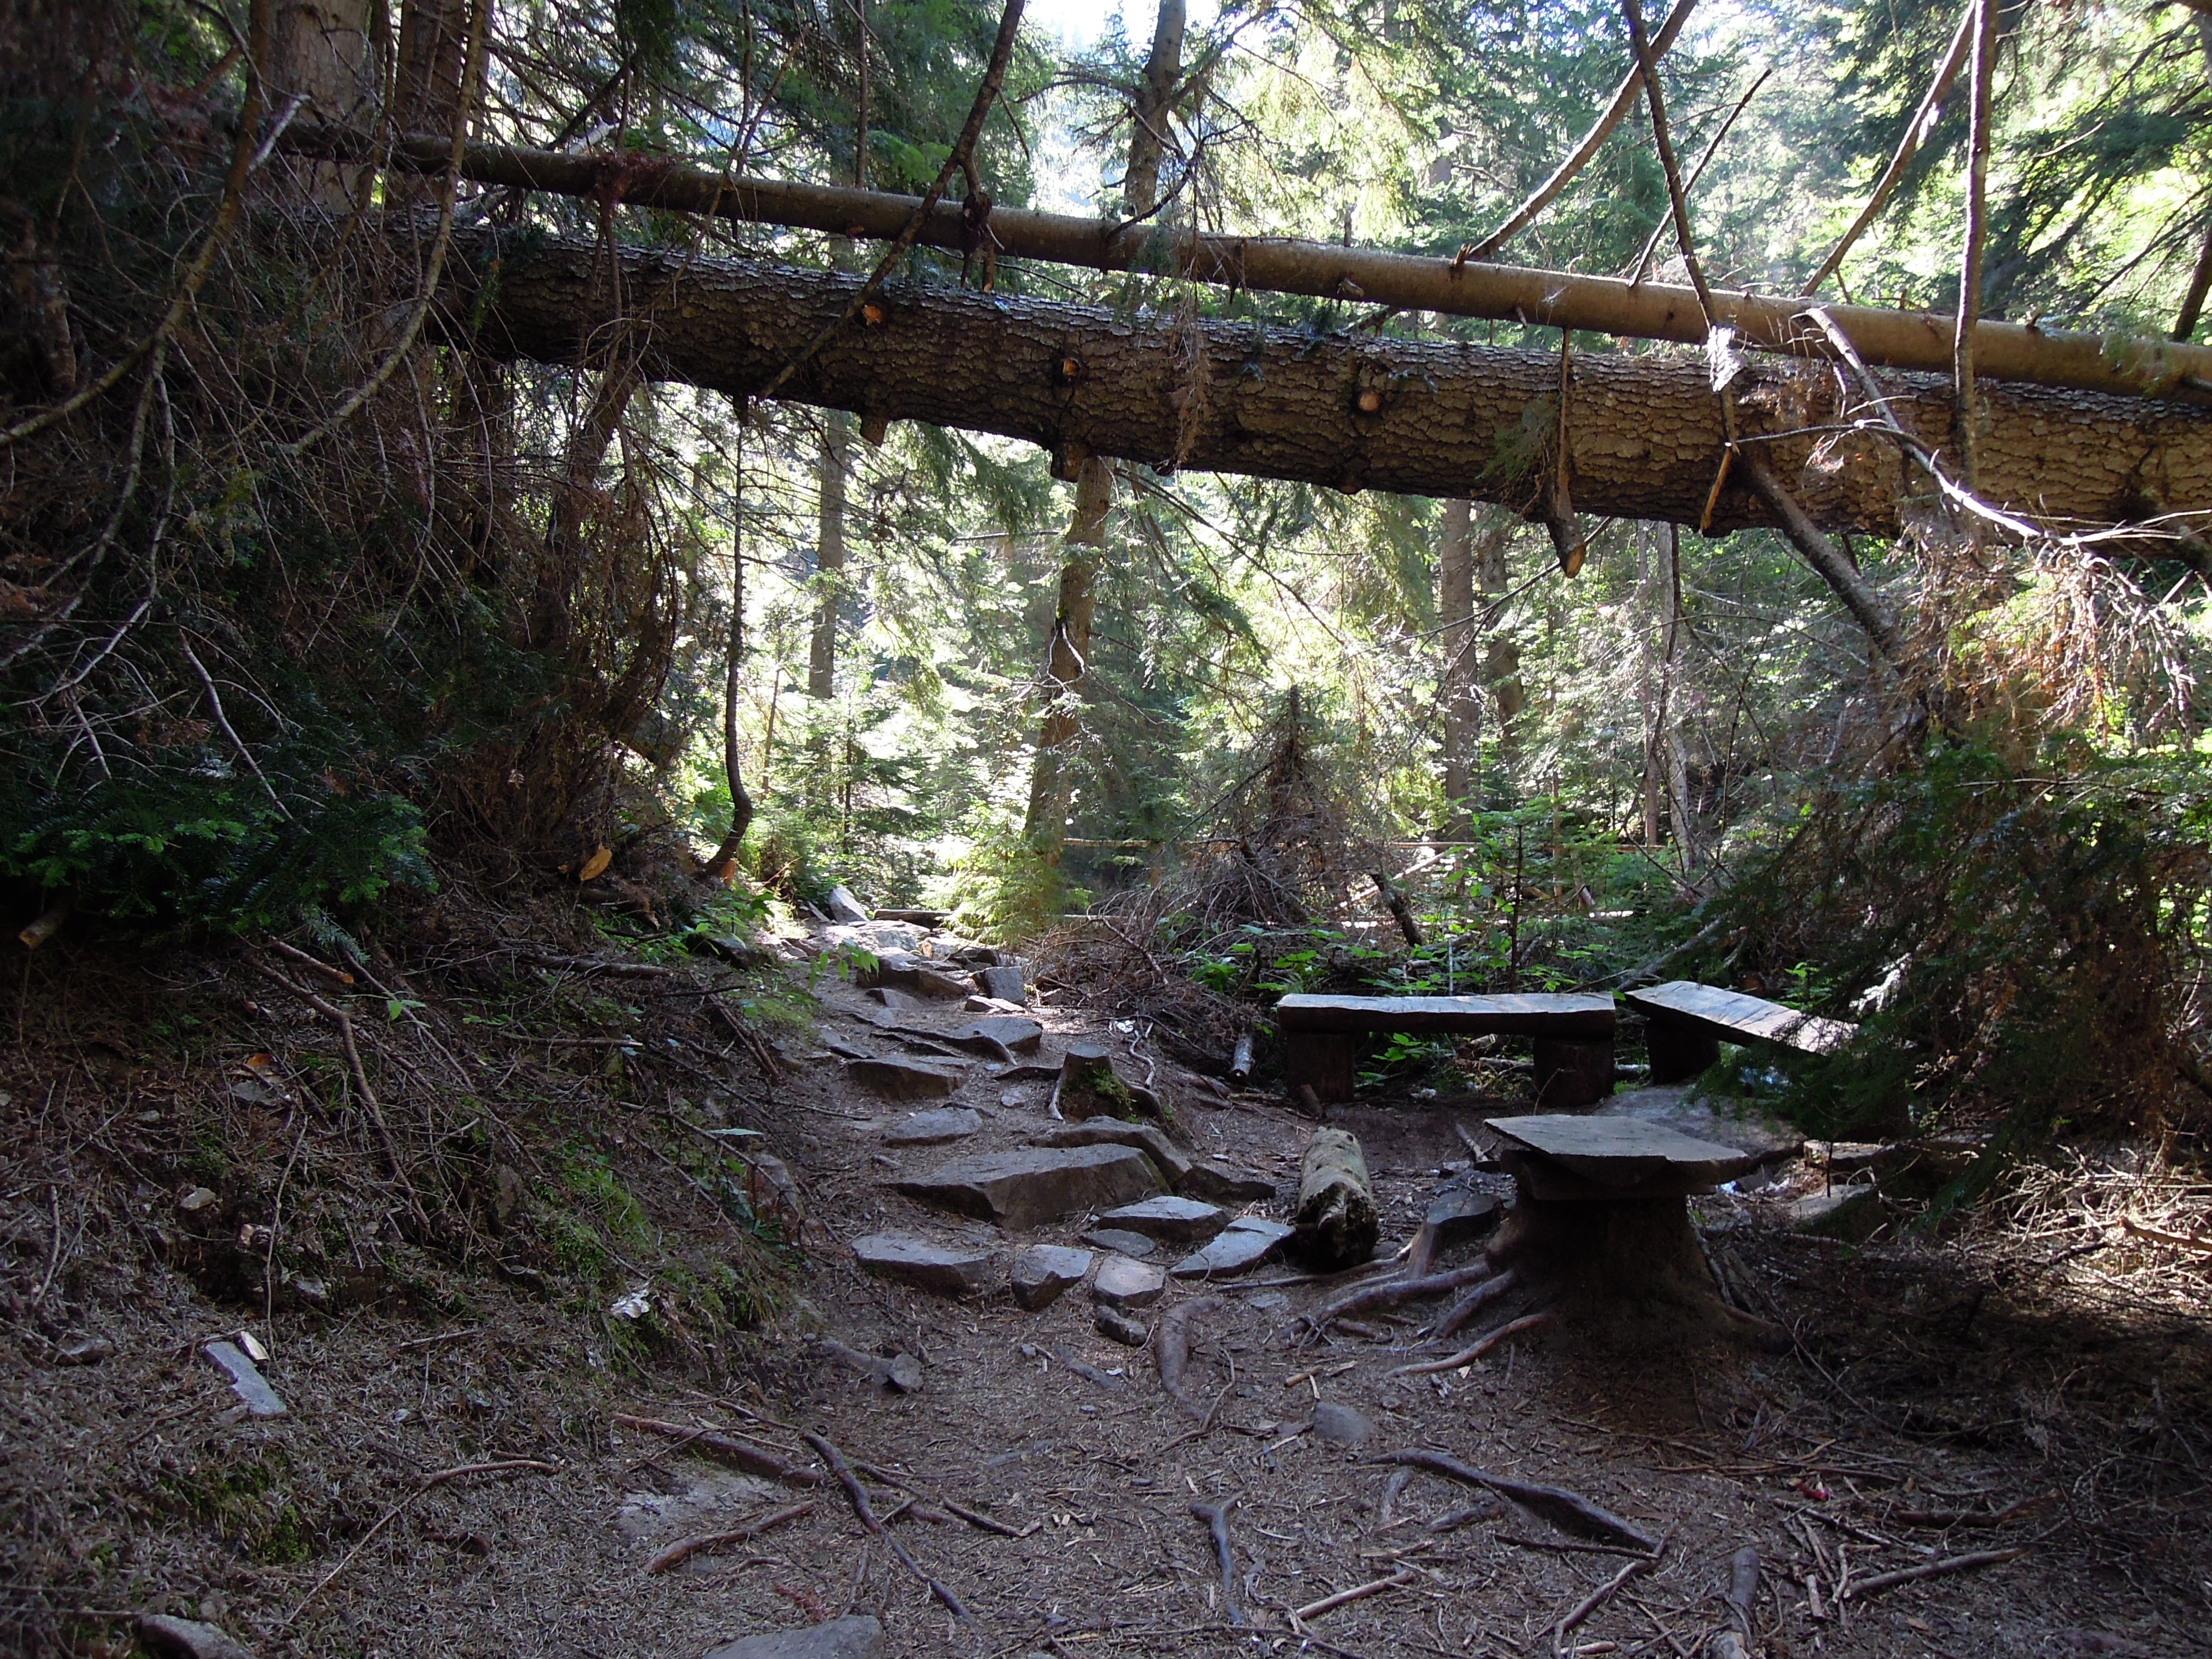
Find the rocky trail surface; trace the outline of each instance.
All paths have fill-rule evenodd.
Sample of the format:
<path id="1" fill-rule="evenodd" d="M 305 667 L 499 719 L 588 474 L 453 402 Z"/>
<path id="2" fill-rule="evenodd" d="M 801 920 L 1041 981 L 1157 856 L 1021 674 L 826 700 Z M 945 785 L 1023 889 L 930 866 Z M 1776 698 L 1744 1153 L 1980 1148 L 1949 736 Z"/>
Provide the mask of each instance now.
<path id="1" fill-rule="evenodd" d="M 67 1289 L 73 1334 L 24 1345 L 7 1360 L 8 1444 L 70 1519 L 84 1588 L 44 1586 L 94 1650 L 186 1653 L 545 1656 L 1200 1655 L 2173 1655 L 2209 1652 L 2201 1437 L 2167 1414 L 2203 1390 L 2202 1322 L 2082 1291 L 2078 1237 L 1997 1252 L 1850 1243 L 1852 1210 L 1894 1178 L 1895 1149 L 1817 1148 L 1698 1206 L 1707 1249 L 1730 1296 L 1793 1334 L 1791 1351 L 1619 1352 L 1600 1340 L 1510 1342 L 1454 1370 L 1406 1373 L 1455 1346 L 1425 1339 L 1448 1295 L 1316 1317 L 1346 1293 L 1382 1280 L 1433 1213 L 1433 1274 L 1469 1265 L 1510 1187 L 1482 1125 L 1509 1097 L 1370 1101 L 1329 1115 L 1361 1139 L 1384 1215 L 1378 1261 L 1348 1275 L 1310 1276 L 1284 1250 L 1301 1153 L 1315 1126 L 1275 1097 L 1198 1078 L 1162 1059 L 1141 1028 L 1039 1000 L 1006 965 L 987 983 L 919 931 L 862 923 L 816 936 L 885 953 L 872 987 L 822 973 L 813 1036 L 781 1038 L 780 1076 L 745 1111 L 795 1185 L 804 1255 L 783 1306 L 763 1331 L 679 1364 L 643 1363 L 606 1339 L 658 1293 L 614 1272 L 600 1309 L 490 1281 L 452 1319 L 404 1317 L 376 1305 L 303 1317 L 214 1301 L 185 1277 L 118 1255 Z M 1166 1119 L 1132 1124 L 1057 1112 L 1063 1056 L 1089 1046 Z M 713 1241 L 714 1213 L 673 1181 L 655 1196 L 650 1225 Z M 1608 1109 L 1694 1117 L 1680 1091 L 1649 1091 Z M 32 1281 L 44 1236 L 25 1225 Z"/>

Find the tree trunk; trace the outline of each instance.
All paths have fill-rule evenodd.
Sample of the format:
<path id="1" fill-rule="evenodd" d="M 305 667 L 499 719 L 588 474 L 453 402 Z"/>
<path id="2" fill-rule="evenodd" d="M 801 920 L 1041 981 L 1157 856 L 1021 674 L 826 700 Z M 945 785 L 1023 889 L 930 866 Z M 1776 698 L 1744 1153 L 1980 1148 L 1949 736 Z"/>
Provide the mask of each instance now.
<path id="1" fill-rule="evenodd" d="M 838 619 L 844 592 L 843 574 L 846 560 L 845 517 L 851 422 L 848 413 L 833 409 L 825 415 L 818 460 L 819 507 L 816 590 L 817 606 L 810 647 L 807 690 L 810 698 L 828 699 L 834 692 Z"/>
<path id="2" fill-rule="evenodd" d="M 570 636 L 570 605 L 580 579 L 586 526 L 602 492 L 599 482 L 607 452 L 643 376 L 635 344 L 624 340 L 598 377 L 589 409 L 571 431 L 561 478 L 555 489 L 529 624 L 530 643 L 550 652 L 562 649 Z"/>
<path id="3" fill-rule="evenodd" d="M 1474 769 L 1479 759 L 1480 714 L 1472 502 L 1455 498 L 1444 503 L 1438 580 L 1443 712 L 1443 783 L 1446 838 L 1463 842 L 1470 837 L 1474 805 Z"/>
<path id="4" fill-rule="evenodd" d="M 887 285 L 880 323 L 851 326 L 809 359 L 783 389 L 794 401 L 1020 438 L 1073 458 L 1076 452 L 1211 471 L 1452 498 L 1472 494 L 1533 514 L 1547 461 L 1521 462 L 1528 429 L 1558 425 L 1559 356 L 1451 341 L 1330 337 L 1236 321 L 1200 325 L 933 285 Z M 649 319 L 653 375 L 738 394 L 768 381 L 846 307 L 858 279 L 831 273 L 550 238 L 509 242 L 477 338 L 480 350 L 542 362 L 577 362 L 594 332 L 626 311 Z M 2012 510 L 2062 520 L 2124 524 L 2157 513 L 2212 509 L 2212 414 L 2150 399 L 1984 382 L 1983 495 Z M 1698 525 L 1727 441 L 1702 356 L 1576 353 L 1565 435 L 1577 507 L 1586 514 Z M 1894 536 L 1911 512 L 1905 465 L 1879 434 L 1845 427 L 1833 375 L 1824 369 L 1770 360 L 1739 380 L 1738 425 L 1814 523 L 1826 529 Z M 1893 375 L 1886 388 L 1899 422 L 1934 448 L 1947 441 L 1953 408 L 1945 380 Z M 467 316 L 494 249 L 490 232 L 464 230 L 448 264 L 456 316 Z M 1776 522 L 1776 511 L 1734 466 L 1713 509 L 1715 530 Z M 1178 409 L 1195 345 L 1211 391 L 1201 410 Z M 610 259 L 623 267 L 620 301 L 604 275 Z"/>
<path id="5" fill-rule="evenodd" d="M 1045 672 L 1046 708 L 1035 762 L 1024 829 L 1025 840 L 1048 864 L 1057 866 L 1063 853 L 1069 806 L 1066 765 L 1080 732 L 1080 706 L 1076 686 L 1087 669 L 1095 612 L 1095 585 L 1113 494 L 1113 477 L 1109 464 L 1094 457 L 1083 463 L 1077 481 L 1077 498 L 1065 543 L 1075 551 L 1063 566 Z"/>
<path id="6" fill-rule="evenodd" d="M 732 880 L 741 845 L 754 815 L 754 803 L 744 783 L 741 739 L 738 720 L 744 647 L 744 583 L 743 543 L 743 450 L 745 410 L 741 400 L 735 429 L 732 501 L 732 595 L 726 653 L 722 728 L 726 778 L 732 801 L 731 823 L 708 867 L 708 873 L 720 879 Z"/>
<path id="7" fill-rule="evenodd" d="M 1186 21 L 1186 0 L 1159 0 L 1153 39 L 1142 83 L 1132 108 L 1133 126 L 1123 190 L 1124 217 L 1133 221 L 1152 214 L 1158 204 L 1159 176 L 1167 145 L 1168 129 L 1180 86 Z"/>
<path id="8" fill-rule="evenodd" d="M 274 12 L 270 90 L 273 99 L 300 98 L 303 105 L 295 118 L 348 129 L 372 127 L 378 89 L 378 68 L 368 0 L 281 0 Z M 294 162 L 291 179 L 278 187 L 285 199 L 335 213 L 344 213 L 362 200 L 370 170 L 363 164 L 307 160 Z M 462 61 L 457 57 L 453 69 L 457 89 Z M 449 104 L 444 130 L 450 133 L 452 107 Z"/>
<path id="9" fill-rule="evenodd" d="M 437 159 L 439 169 L 447 165 L 454 125 L 461 112 L 470 0 L 405 0 L 401 9 L 394 81 L 392 117 L 394 128 L 400 132 L 441 136 L 447 153 Z M 395 169 L 386 180 L 386 199 L 390 205 L 404 206 L 434 197 L 436 185 Z M 476 0 L 488 8 L 492 0 Z"/>

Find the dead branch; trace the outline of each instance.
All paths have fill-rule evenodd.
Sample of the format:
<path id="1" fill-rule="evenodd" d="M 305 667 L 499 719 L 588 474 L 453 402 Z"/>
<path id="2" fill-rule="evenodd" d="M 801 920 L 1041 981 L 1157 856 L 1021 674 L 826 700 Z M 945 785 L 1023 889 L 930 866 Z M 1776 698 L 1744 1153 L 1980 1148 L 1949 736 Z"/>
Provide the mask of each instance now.
<path id="1" fill-rule="evenodd" d="M 611 1419 L 620 1426 L 640 1429 L 676 1438 L 714 1454 L 718 1458 L 745 1472 L 793 1486 L 814 1486 L 823 1484 L 824 1477 L 817 1471 L 790 1464 L 765 1449 L 724 1432 L 693 1428 L 672 1422 L 617 1413 Z"/>
<path id="2" fill-rule="evenodd" d="M 1565 1637 L 1602 1606 L 1635 1575 L 1648 1569 L 1652 1564 L 1650 1560 L 1632 1559 L 1622 1565 L 1610 1580 L 1589 1594 L 1555 1623 L 1552 1632 L 1555 1648 L 1563 1643 Z"/>
<path id="3" fill-rule="evenodd" d="M 1229 1305 L 1224 1297 L 1206 1296 L 1187 1300 L 1170 1309 L 1158 1322 L 1153 1338 L 1155 1357 L 1164 1389 L 1182 1411 L 1196 1419 L 1208 1415 L 1186 1395 L 1183 1386 L 1188 1356 L 1188 1326 L 1192 1319 Z"/>
<path id="4" fill-rule="evenodd" d="M 279 1628 L 289 1628 L 331 1583 L 335 1582 L 379 1534 L 429 1490 L 453 1480 L 474 1474 L 518 1472 L 558 1473 L 561 1465 L 539 1460 L 513 1457 L 455 1467 L 425 1477 L 407 1497 L 389 1509 L 280 1622 Z"/>
<path id="5" fill-rule="evenodd" d="M 1073 1374 L 1109 1391 L 1120 1391 L 1125 1386 L 1123 1380 L 1078 1358 L 1066 1348 L 1063 1346 L 1054 1349 L 1054 1357 L 1063 1367 Z"/>
<path id="6" fill-rule="evenodd" d="M 1340 1591 L 1292 1611 L 1290 1615 L 1294 1627 L 1346 1605 L 1414 1583 L 1420 1576 L 1408 1568 L 1389 1576 Z"/>
<path id="7" fill-rule="evenodd" d="M 815 1507 L 813 1500 L 804 1500 L 775 1510 L 732 1530 L 691 1536 L 675 1541 L 654 1555 L 644 1566 L 644 1573 L 653 1575 L 666 1571 L 700 1552 L 746 1540 L 763 1532 L 810 1514 Z"/>
<path id="8" fill-rule="evenodd" d="M 921 1565 L 910 1553 L 887 1532 L 882 1522 L 873 1514 L 866 1492 L 841 1453 L 830 1442 L 812 1431 L 802 1431 L 802 1437 L 820 1455 L 844 1491 L 857 1518 L 872 1534 L 883 1542 L 898 1559 L 963 1626 L 974 1628 L 975 1621 L 957 1595 Z M 1013 0 L 1012 10 L 1018 12 L 1020 0 Z"/>
<path id="9" fill-rule="evenodd" d="M 1407 1465 L 1498 1493 L 1566 1531 L 1596 1541 L 1631 1547 L 1648 1556 L 1656 1553 L 1660 1542 L 1641 1528 L 1607 1511 L 1580 1495 L 1565 1489 L 1518 1481 L 1472 1468 L 1443 1453 L 1421 1449 L 1407 1449 L 1376 1455 L 1368 1462 Z"/>
<path id="10" fill-rule="evenodd" d="M 1904 1584 L 2008 1563 L 2029 1553 L 2024 1547 L 2008 1549 L 1971 1553 L 1941 1559 L 1853 1581 L 1838 1591 L 1838 1601 L 1857 1601 Z"/>

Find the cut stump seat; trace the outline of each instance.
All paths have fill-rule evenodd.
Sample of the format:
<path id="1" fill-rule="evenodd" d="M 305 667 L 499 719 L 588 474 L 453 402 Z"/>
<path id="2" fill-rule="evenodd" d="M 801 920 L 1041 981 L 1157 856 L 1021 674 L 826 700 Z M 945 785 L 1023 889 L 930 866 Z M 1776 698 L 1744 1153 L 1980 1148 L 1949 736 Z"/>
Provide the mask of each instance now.
<path id="1" fill-rule="evenodd" d="M 1350 1101 L 1355 1081 L 1355 1042 L 1359 1036 L 1387 1034 L 1475 1036 L 1498 1034 L 1534 1037 L 1537 1101 L 1553 1110 L 1587 1108 L 1612 1092 L 1616 1011 L 1610 995 L 1587 994 L 1510 994 L 1437 997 L 1357 997 L 1297 994 L 1285 996 L 1276 1005 L 1275 1019 L 1285 1039 L 1285 1087 L 1292 1092 L 1306 1085 L 1323 1103 Z"/>
<path id="2" fill-rule="evenodd" d="M 1767 1042 L 1814 1055 L 1830 1053 L 1856 1035 L 1856 1025 L 1814 1016 L 1747 994 L 1684 980 L 1623 993 L 1625 1001 L 1650 1018 L 1649 1047 L 1653 1084 L 1667 1084 L 1692 1078 L 1718 1061 L 1720 1042 L 1744 1044 Z"/>

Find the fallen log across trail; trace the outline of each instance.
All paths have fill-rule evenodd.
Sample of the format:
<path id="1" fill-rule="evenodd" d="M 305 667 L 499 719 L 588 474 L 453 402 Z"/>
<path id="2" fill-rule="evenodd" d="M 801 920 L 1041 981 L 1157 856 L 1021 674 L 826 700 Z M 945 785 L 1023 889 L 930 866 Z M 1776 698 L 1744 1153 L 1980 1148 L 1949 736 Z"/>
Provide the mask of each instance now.
<path id="1" fill-rule="evenodd" d="M 1090 454 L 1178 468 L 1492 501 L 1535 514 L 1563 437 L 1576 508 L 1585 514 L 1730 529 L 1772 522 L 1772 510 L 1732 467 L 1707 512 L 1729 438 L 1701 355 L 1573 353 L 1562 411 L 1560 356 L 1449 341 L 1324 336 L 1251 323 L 1200 321 L 976 293 L 949 285 L 896 283 L 788 377 L 780 396 L 856 413 L 872 425 L 903 419 L 1020 439 L 1049 448 L 1066 477 Z M 847 306 L 860 279 L 843 274 L 571 239 L 462 231 L 448 268 L 447 327 L 492 357 L 576 364 L 613 324 L 635 325 L 652 376 L 744 397 L 776 378 Z M 2177 403 L 2052 388 L 1989 385 L 1980 459 L 1981 493 L 1995 504 L 2056 526 L 2141 523 L 2172 514 L 2212 513 L 2212 414 Z M 1826 368 L 1768 360 L 1736 380 L 1737 443 L 1757 447 L 1823 529 L 1886 535 L 1935 510 L 1919 475 Z M 1948 444 L 1953 416 L 1948 385 L 1928 376 L 1898 376 L 1884 390 L 1897 420 L 1933 450 Z"/>

